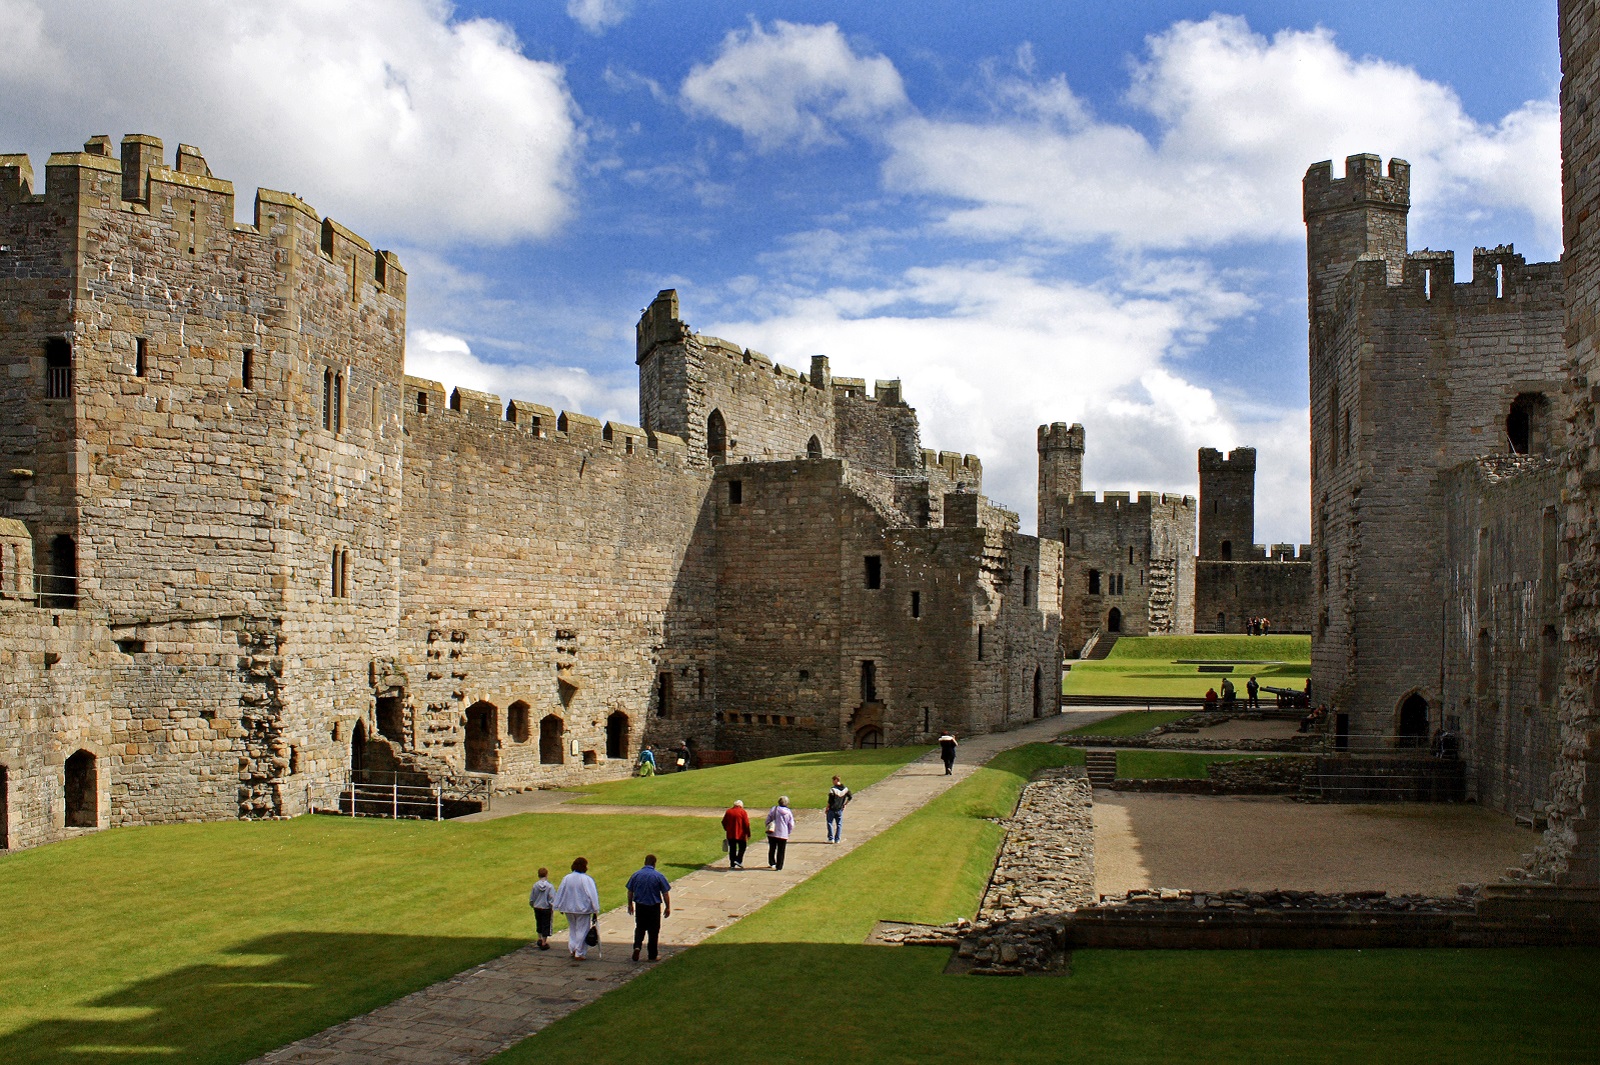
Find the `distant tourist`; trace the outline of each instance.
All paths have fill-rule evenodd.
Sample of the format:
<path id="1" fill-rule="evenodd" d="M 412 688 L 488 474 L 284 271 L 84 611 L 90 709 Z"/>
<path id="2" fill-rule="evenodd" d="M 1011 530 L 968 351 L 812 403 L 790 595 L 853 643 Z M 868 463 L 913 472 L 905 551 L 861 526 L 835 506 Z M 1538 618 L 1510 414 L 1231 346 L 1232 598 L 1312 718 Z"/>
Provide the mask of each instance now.
<path id="1" fill-rule="evenodd" d="M 1207 712 L 1217 712 L 1218 696 L 1214 688 L 1208 688 L 1204 698 L 1204 710 Z"/>
<path id="2" fill-rule="evenodd" d="M 725 848 L 728 852 L 731 870 L 742 869 L 747 844 L 751 834 L 749 816 L 742 800 L 738 800 L 723 814 L 722 823 L 725 833 Z"/>
<path id="3" fill-rule="evenodd" d="M 826 815 L 826 826 L 828 841 L 831 844 L 842 841 L 842 819 L 845 806 L 853 799 L 852 792 L 843 783 L 839 776 L 835 775 L 827 796 Z"/>
<path id="4" fill-rule="evenodd" d="M 769 810 L 765 822 L 768 840 L 769 858 L 769 869 L 782 870 L 788 841 L 794 829 L 794 816 L 787 796 L 780 796 L 776 805 Z"/>
<path id="5" fill-rule="evenodd" d="M 564 914 L 569 923 L 569 952 L 576 961 L 586 960 L 588 946 L 598 946 L 598 930 L 595 924 L 599 909 L 598 889 L 593 878 L 587 875 L 587 858 L 579 857 L 572 862 L 571 871 L 562 880 L 556 892 L 553 906 Z"/>
<path id="6" fill-rule="evenodd" d="M 1260 627 L 1261 635 L 1265 636 L 1270 635 L 1270 619 L 1263 617 L 1260 623 Z"/>
<path id="7" fill-rule="evenodd" d="M 627 880 L 628 912 L 636 918 L 632 954 L 632 961 L 640 961 L 641 947 L 648 938 L 648 961 L 658 961 L 658 944 L 662 918 L 671 915 L 670 883 L 656 868 L 657 857 L 653 853 L 645 856 L 644 865 Z"/>
<path id="8" fill-rule="evenodd" d="M 554 885 L 548 880 L 548 868 L 540 867 L 537 872 L 539 878 L 530 892 L 529 903 L 535 914 L 538 950 L 549 950 L 549 938 L 551 934 L 556 892 Z"/>
<path id="9" fill-rule="evenodd" d="M 676 768 L 680 771 L 692 768 L 692 754 L 688 740 L 684 739 L 675 751 L 676 759 Z"/>
<path id="10" fill-rule="evenodd" d="M 651 746 L 646 746 L 642 751 L 639 757 L 639 762 L 636 774 L 641 777 L 653 777 L 657 771 L 657 764 L 655 755 Z"/>
<path id="11" fill-rule="evenodd" d="M 1236 690 L 1230 678 L 1225 677 L 1222 682 L 1222 690 L 1221 695 L 1222 705 L 1224 710 L 1232 710 L 1236 701 Z"/>
<path id="12" fill-rule="evenodd" d="M 1252 675 L 1247 682 L 1247 707 L 1251 709 L 1259 709 L 1259 692 L 1260 688 L 1256 676 Z"/>
<path id="13" fill-rule="evenodd" d="M 1319 705 L 1302 718 L 1299 728 L 1301 733 L 1314 731 L 1327 715 L 1327 709 L 1325 705 Z"/>
<path id="14" fill-rule="evenodd" d="M 945 730 L 938 739 L 946 775 L 952 775 L 958 743 L 955 737 L 949 730 Z"/>

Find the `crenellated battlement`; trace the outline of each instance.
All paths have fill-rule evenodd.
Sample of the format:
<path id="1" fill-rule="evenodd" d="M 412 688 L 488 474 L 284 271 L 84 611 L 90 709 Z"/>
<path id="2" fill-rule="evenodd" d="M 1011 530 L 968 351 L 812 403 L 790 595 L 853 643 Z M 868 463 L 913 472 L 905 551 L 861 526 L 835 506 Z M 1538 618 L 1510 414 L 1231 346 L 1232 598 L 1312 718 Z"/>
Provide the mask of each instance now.
<path id="1" fill-rule="evenodd" d="M 1081 491 L 1068 498 L 1064 498 L 1062 504 L 1069 512 L 1075 508 L 1108 508 L 1117 510 L 1138 509 L 1150 510 L 1157 506 L 1193 510 L 1196 506 L 1195 497 L 1186 494 L 1143 492 L 1135 494 L 1125 491 L 1107 491 L 1099 495 L 1092 491 Z"/>
<path id="2" fill-rule="evenodd" d="M 1316 215 L 1358 207 L 1375 206 L 1405 210 L 1409 208 L 1410 163 L 1398 158 L 1391 158 L 1385 175 L 1381 157 L 1374 154 L 1358 154 L 1346 157 L 1344 177 L 1334 179 L 1331 160 L 1320 161 L 1309 167 L 1303 180 L 1303 214 L 1309 223 Z"/>
<path id="3" fill-rule="evenodd" d="M 1086 435 L 1084 427 L 1081 423 L 1068 424 L 1063 422 L 1057 422 L 1039 426 L 1037 432 L 1037 442 L 1038 450 L 1041 454 L 1053 451 L 1067 451 L 1084 452 L 1086 447 Z"/>
<path id="4" fill-rule="evenodd" d="M 1225 453 L 1213 448 L 1203 448 L 1199 450 L 1199 467 L 1202 472 L 1215 470 L 1253 473 L 1256 468 L 1256 449 L 1252 447 L 1239 447 Z"/>
<path id="5" fill-rule="evenodd" d="M 444 386 L 438 382 L 408 375 L 404 376 L 405 416 L 408 429 L 418 421 L 454 426 L 465 434 L 471 428 L 515 434 L 529 441 L 545 441 L 553 445 L 606 450 L 619 454 L 657 459 L 681 466 L 689 453 L 683 438 L 620 422 L 603 422 L 590 416 L 517 399 L 502 404 L 499 395 L 457 387 L 447 394 Z"/>
<path id="6" fill-rule="evenodd" d="M 1509 244 L 1491 248 L 1474 248 L 1472 277 L 1463 281 L 1455 280 L 1455 253 L 1428 249 L 1408 252 L 1396 271 L 1391 263 L 1377 259 L 1355 262 L 1336 287 L 1333 307 L 1346 307 L 1358 294 L 1369 303 L 1399 306 L 1444 315 L 1504 305 L 1504 301 L 1518 303 L 1559 301 L 1562 297 L 1562 274 L 1560 261 L 1530 263 Z"/>

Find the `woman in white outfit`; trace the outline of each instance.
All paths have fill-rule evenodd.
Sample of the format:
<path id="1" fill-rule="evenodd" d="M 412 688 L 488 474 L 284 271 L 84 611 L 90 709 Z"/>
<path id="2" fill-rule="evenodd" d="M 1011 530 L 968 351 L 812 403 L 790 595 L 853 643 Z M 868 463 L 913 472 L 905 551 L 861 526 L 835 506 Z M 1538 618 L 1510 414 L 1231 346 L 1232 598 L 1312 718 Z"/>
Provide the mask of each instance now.
<path id="1" fill-rule="evenodd" d="M 572 871 L 563 878 L 556 891 L 554 907 L 566 916 L 569 926 L 569 952 L 574 959 L 581 961 L 586 958 L 587 947 L 586 938 L 594 920 L 598 916 L 599 902 L 596 883 L 587 873 L 587 859 L 579 856 L 572 862 Z"/>

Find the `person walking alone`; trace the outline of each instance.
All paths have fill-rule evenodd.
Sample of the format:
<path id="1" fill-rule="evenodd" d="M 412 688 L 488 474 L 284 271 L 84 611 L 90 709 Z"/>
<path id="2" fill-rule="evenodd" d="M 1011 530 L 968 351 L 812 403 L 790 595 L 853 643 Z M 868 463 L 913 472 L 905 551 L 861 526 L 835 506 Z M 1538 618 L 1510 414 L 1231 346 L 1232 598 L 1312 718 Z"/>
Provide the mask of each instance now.
<path id="1" fill-rule="evenodd" d="M 1258 709 L 1260 704 L 1259 701 L 1259 685 L 1256 677 L 1253 674 L 1248 680 L 1246 685 L 1247 695 L 1247 706 L 1251 709 Z"/>
<path id="2" fill-rule="evenodd" d="M 644 864 L 627 882 L 628 913 L 635 916 L 635 925 L 632 960 L 638 963 L 643 944 L 648 936 L 648 961 L 658 961 L 658 943 L 662 918 L 671 914 L 670 883 L 656 868 L 656 855 L 650 854 L 645 857 Z"/>
<path id="3" fill-rule="evenodd" d="M 942 733 L 938 739 L 946 775 L 952 775 L 958 741 L 948 729 Z"/>
<path id="4" fill-rule="evenodd" d="M 594 880 L 587 873 L 587 859 L 579 856 L 572 862 L 571 871 L 562 880 L 556 892 L 553 906 L 566 916 L 569 924 L 569 952 L 576 961 L 586 960 L 589 934 L 599 911 L 598 890 Z"/>
<path id="5" fill-rule="evenodd" d="M 853 799 L 852 793 L 842 782 L 841 778 L 835 775 L 827 796 L 826 813 L 826 826 L 828 843 L 832 844 L 842 842 L 842 818 L 845 806 Z"/>
<path id="6" fill-rule="evenodd" d="M 781 871 L 783 867 L 787 843 L 794 827 L 794 818 L 787 796 L 780 796 L 776 805 L 769 810 L 765 821 L 769 852 L 769 868 Z"/>
<path id="7" fill-rule="evenodd" d="M 750 835 L 750 825 L 749 816 L 742 800 L 736 800 L 733 806 L 726 811 L 722 819 L 730 865 L 730 870 L 742 869 L 745 852 Z"/>

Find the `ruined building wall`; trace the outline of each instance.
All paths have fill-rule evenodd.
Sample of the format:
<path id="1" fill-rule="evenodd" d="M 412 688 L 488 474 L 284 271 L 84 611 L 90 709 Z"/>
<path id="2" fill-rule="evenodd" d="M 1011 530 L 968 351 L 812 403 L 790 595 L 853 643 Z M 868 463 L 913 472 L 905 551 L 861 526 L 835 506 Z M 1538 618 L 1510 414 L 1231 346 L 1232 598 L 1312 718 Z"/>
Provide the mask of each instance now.
<path id="1" fill-rule="evenodd" d="M 1312 619 L 1312 566 L 1310 545 L 1301 545 L 1297 556 L 1295 545 L 1263 545 L 1254 543 L 1255 448 L 1237 448 L 1225 455 L 1209 447 L 1199 451 L 1199 548 L 1195 578 L 1195 632 L 1246 633 L 1250 618 L 1267 618 L 1274 633 L 1310 633 Z"/>
<path id="2" fill-rule="evenodd" d="M 1482 455 L 1509 452 L 1508 417 L 1520 395 L 1537 395 L 1545 405 L 1534 448 L 1557 448 L 1561 432 L 1551 384 L 1559 375 L 1561 292 L 1555 264 L 1526 264 L 1510 248 L 1474 252 L 1474 278 L 1457 285 L 1451 256 L 1435 253 L 1404 254 L 1409 168 L 1397 159 L 1385 174 L 1376 156 L 1354 156 L 1346 161 L 1346 178 L 1332 179 L 1330 163 L 1314 165 L 1305 178 L 1310 314 L 1314 573 L 1313 696 L 1350 715 L 1353 733 L 1394 738 L 1401 729 L 1401 704 L 1415 693 L 1427 702 L 1427 730 L 1440 723 L 1444 599 L 1446 499 L 1442 478 L 1452 468 Z"/>
<path id="3" fill-rule="evenodd" d="M 1446 548 L 1445 673 L 1442 683 L 1443 724 L 1458 736 L 1463 756 L 1476 768 L 1472 778 L 1479 801 L 1502 810 L 1524 811 L 1548 803 L 1557 745 L 1557 704 L 1562 671 L 1558 566 L 1561 541 L 1558 508 L 1562 476 L 1554 458 L 1502 455 L 1459 466 L 1446 475 L 1444 488 L 1449 514 Z"/>
<path id="4" fill-rule="evenodd" d="M 707 740 L 713 689 L 686 681 L 713 667 L 708 466 L 691 460 L 682 441 L 664 434 L 633 435 L 568 412 L 538 432 L 504 419 L 498 397 L 458 400 L 461 411 L 446 408 L 441 387 L 409 377 L 406 391 L 435 394 L 429 413 L 407 412 L 400 663 L 410 684 L 400 743 L 458 768 L 497 772 L 497 785 L 515 787 L 626 775 L 643 741 Z M 673 672 L 667 718 L 660 719 L 659 674 Z M 625 741 L 608 746 L 608 725 L 624 728 Z M 542 729 L 559 732 L 559 743 L 541 745 Z"/>
<path id="5" fill-rule="evenodd" d="M 399 394 L 372 388 L 398 378 L 404 328 L 404 276 L 396 262 L 288 195 L 261 192 L 253 225 L 235 225 L 232 185 L 212 177 L 198 151 L 181 145 L 174 167 L 164 165 L 159 140 L 125 137 L 118 159 L 104 137 L 50 159 L 44 191 L 34 194 L 26 157 L 0 159 L 0 359 L 6 366 L 4 453 L 4 509 L 32 530 L 37 563 L 56 589 L 76 588 L 78 610 L 99 618 L 119 647 L 140 648 L 115 661 L 105 682 L 114 713 L 111 752 L 99 769 L 111 799 L 109 823 L 294 812 L 304 805 L 304 782 L 328 778 L 346 763 L 330 722 L 361 704 L 370 645 L 394 634 L 398 582 L 392 567 L 399 502 L 397 431 L 385 441 L 382 422 Z M 328 564 L 335 543 L 353 555 L 351 597 L 333 597 Z M 338 425 L 323 431 L 323 372 L 339 376 Z"/>
<path id="6" fill-rule="evenodd" d="M 1562 600 L 1565 672 L 1558 708 L 1558 750 L 1551 782 L 1550 826 L 1529 870 L 1535 875 L 1558 883 L 1592 888 L 1600 885 L 1600 705 L 1595 686 L 1600 682 L 1600 482 L 1600 424 L 1594 387 L 1600 380 L 1600 357 L 1595 346 L 1600 310 L 1600 183 L 1594 179 L 1600 160 L 1600 129 L 1595 101 L 1600 98 L 1600 12 L 1592 2 L 1564 0 L 1558 5 L 1563 76 L 1561 85 L 1565 326 L 1564 342 L 1569 375 L 1565 395 L 1572 433 L 1564 459 Z"/>

